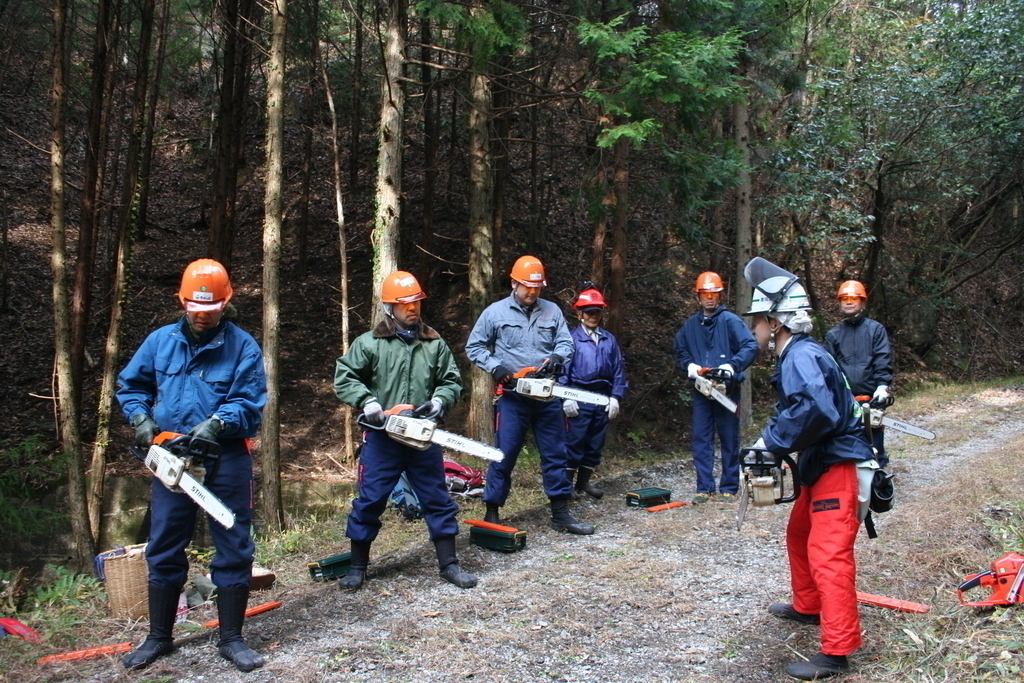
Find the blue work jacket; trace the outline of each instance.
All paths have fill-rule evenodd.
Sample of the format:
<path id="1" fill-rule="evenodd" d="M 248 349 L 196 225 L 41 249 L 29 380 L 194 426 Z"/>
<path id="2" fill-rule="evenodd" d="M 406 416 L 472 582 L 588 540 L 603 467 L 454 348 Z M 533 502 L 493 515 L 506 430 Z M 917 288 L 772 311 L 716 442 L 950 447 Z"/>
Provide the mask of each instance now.
<path id="1" fill-rule="evenodd" d="M 771 452 L 787 454 L 800 451 L 798 466 L 802 484 L 811 486 L 829 465 L 844 461 L 864 461 L 874 457 L 870 444 L 866 441 L 861 410 L 840 368 L 822 346 L 806 334 L 798 334 L 791 338 L 780 357 L 771 381 L 777 395 L 776 412 L 762 432 L 765 447 Z"/>
<path id="2" fill-rule="evenodd" d="M 720 306 L 707 318 L 701 311 L 687 319 L 675 336 L 674 349 L 679 367 L 685 375 L 690 362 L 703 367 L 715 368 L 723 364 L 729 364 L 735 372 L 734 382 L 739 385 L 745 378 L 744 371 L 751 365 L 757 356 L 758 346 L 754 337 L 741 318 Z"/>
<path id="3" fill-rule="evenodd" d="M 560 356 L 565 363 L 573 356 L 573 341 L 560 308 L 555 303 L 539 298 L 529 313 L 518 303 L 513 292 L 507 297 L 492 304 L 485 309 L 476 322 L 470 334 L 465 347 L 467 355 L 471 361 L 490 374 L 500 365 L 514 373 L 525 367 L 538 367 L 553 354 Z"/>
<path id="4" fill-rule="evenodd" d="M 565 365 L 565 374 L 558 379 L 560 383 L 612 396 L 621 401 L 625 395 L 628 385 L 626 378 L 624 360 L 616 337 L 606 330 L 598 328 L 598 341 L 592 338 L 581 324 L 570 332 L 575 348 L 571 361 Z"/>
<path id="5" fill-rule="evenodd" d="M 846 376 L 855 395 L 872 395 L 879 385 L 889 386 L 893 378 L 890 344 L 886 330 L 880 323 L 870 318 L 859 317 L 845 320 L 830 330 L 825 336 L 824 347 L 834 358 Z"/>
<path id="6" fill-rule="evenodd" d="M 118 377 L 117 399 L 124 415 L 130 422 L 138 414 L 150 414 L 162 431 L 186 433 L 215 413 L 225 425 L 219 439 L 251 438 L 257 435 L 267 397 L 266 380 L 262 352 L 254 338 L 232 322 L 223 321 L 203 345 L 192 342 L 186 331 L 187 323 L 184 316 L 177 322 L 160 328 L 150 334 Z"/>

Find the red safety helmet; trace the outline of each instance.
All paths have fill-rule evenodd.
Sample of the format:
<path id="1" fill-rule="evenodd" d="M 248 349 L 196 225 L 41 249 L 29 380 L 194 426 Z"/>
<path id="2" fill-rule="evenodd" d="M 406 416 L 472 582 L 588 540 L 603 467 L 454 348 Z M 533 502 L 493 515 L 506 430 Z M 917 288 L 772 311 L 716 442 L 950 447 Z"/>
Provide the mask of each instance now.
<path id="1" fill-rule="evenodd" d="M 580 292 L 573 306 L 577 311 L 603 310 L 608 307 L 600 291 L 593 288 L 589 288 Z"/>
<path id="2" fill-rule="evenodd" d="M 233 291 L 228 274 L 223 265 L 213 259 L 200 259 L 189 264 L 183 274 L 178 296 L 183 307 L 188 311 L 202 312 L 207 311 L 222 311 L 233 297 Z"/>
<path id="3" fill-rule="evenodd" d="M 694 290 L 696 293 L 707 292 L 721 292 L 725 289 L 722 279 L 717 273 L 708 271 L 699 275 L 696 281 Z"/>
<path id="4" fill-rule="evenodd" d="M 842 283 L 839 287 L 837 294 L 837 299 L 841 299 L 845 297 L 858 297 L 866 300 L 868 298 L 866 290 L 862 283 L 855 280 L 849 280 Z"/>
<path id="5" fill-rule="evenodd" d="M 386 303 L 411 303 L 428 297 L 413 274 L 405 271 L 395 271 L 384 278 L 381 288 L 381 302 Z"/>
<path id="6" fill-rule="evenodd" d="M 511 274 L 511 279 L 528 287 L 542 287 L 547 285 L 544 266 L 538 258 L 527 255 L 519 258 L 512 267 Z"/>

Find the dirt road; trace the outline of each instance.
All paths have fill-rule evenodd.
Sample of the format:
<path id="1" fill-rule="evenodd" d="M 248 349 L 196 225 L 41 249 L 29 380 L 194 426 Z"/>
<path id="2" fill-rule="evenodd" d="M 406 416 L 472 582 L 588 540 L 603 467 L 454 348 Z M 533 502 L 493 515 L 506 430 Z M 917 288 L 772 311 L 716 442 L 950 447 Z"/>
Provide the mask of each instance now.
<path id="1" fill-rule="evenodd" d="M 655 513 L 624 506 L 624 491 L 655 485 L 673 490 L 675 500 L 690 500 L 694 472 L 688 462 L 678 462 L 602 483 L 609 493 L 601 502 L 580 502 L 579 517 L 598 526 L 594 536 L 576 537 L 548 529 L 546 511 L 538 510 L 509 522 L 528 531 L 527 549 L 510 555 L 466 545 L 468 533 L 460 535 L 461 563 L 481 579 L 478 588 L 464 591 L 439 581 L 432 551 L 425 544 L 371 568 L 369 582 L 357 593 L 341 593 L 334 585 L 310 584 L 281 591 L 271 597 L 285 601 L 285 607 L 249 621 L 248 641 L 268 658 L 266 668 L 242 675 L 218 658 L 208 636 L 190 643 L 143 674 L 126 675 L 115 660 L 55 670 L 53 680 L 133 680 L 224 683 L 382 681 L 592 682 L 713 681 L 759 682 L 789 680 L 782 672 L 785 663 L 817 652 L 817 629 L 771 618 L 765 610 L 769 603 L 788 600 L 788 575 L 783 540 L 787 506 L 750 509 L 742 533 L 735 530 L 735 505 L 716 502 Z M 957 567 L 944 576 L 922 575 L 911 570 L 921 553 L 941 553 L 942 536 L 927 528 L 948 523 L 933 515 L 937 494 L 950 507 L 948 487 L 955 491 L 966 464 L 1021 438 L 1024 433 L 1024 392 L 1009 388 L 957 399 L 924 415 L 893 413 L 935 431 L 939 438 L 931 443 L 890 433 L 889 443 L 898 477 L 897 509 L 878 517 L 879 539 L 858 538 L 859 589 L 936 605 L 932 615 L 912 616 L 862 606 L 865 646 L 852 660 L 857 670 L 845 680 L 891 680 L 875 662 L 901 628 L 918 629 L 924 621 L 958 609 L 951 592 Z M 975 423 L 969 434 L 947 427 Z"/>

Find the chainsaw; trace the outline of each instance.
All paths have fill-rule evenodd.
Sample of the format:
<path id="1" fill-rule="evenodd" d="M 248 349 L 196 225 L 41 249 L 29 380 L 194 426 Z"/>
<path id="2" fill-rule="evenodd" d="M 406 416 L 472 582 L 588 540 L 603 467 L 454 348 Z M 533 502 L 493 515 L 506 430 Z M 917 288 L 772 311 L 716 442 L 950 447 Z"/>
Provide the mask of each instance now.
<path id="1" fill-rule="evenodd" d="M 894 400 L 892 396 L 888 396 L 884 399 L 876 399 L 866 396 L 856 396 L 855 400 L 865 406 L 865 425 L 870 428 L 888 427 L 900 432 L 921 438 L 931 440 L 935 439 L 935 433 L 900 420 L 895 419 L 885 415 L 885 410 L 893 404 Z"/>
<path id="2" fill-rule="evenodd" d="M 605 395 L 557 384 L 557 379 L 561 369 L 559 365 L 546 363 L 540 367 L 525 367 L 518 371 L 506 385 L 499 385 L 497 389 L 499 395 L 505 391 L 510 390 L 527 397 L 542 401 L 549 401 L 555 398 L 565 399 L 602 406 L 607 406 L 610 402 L 610 398 Z"/>
<path id="3" fill-rule="evenodd" d="M 501 462 L 504 457 L 503 451 L 460 435 L 445 431 L 436 428 L 437 422 L 424 416 L 433 408 L 429 402 L 417 408 L 410 404 L 398 404 L 385 412 L 386 419 L 383 425 L 369 424 L 361 414 L 357 419 L 357 423 L 364 427 L 385 432 L 395 441 L 419 450 L 425 450 L 435 444 L 495 462 Z"/>
<path id="4" fill-rule="evenodd" d="M 984 607 L 1009 605 L 1024 602 L 1022 595 L 1022 586 L 1024 586 L 1024 556 L 1013 552 L 1009 552 L 992 562 L 990 570 L 966 577 L 964 582 L 957 588 L 957 597 L 963 605 Z M 976 602 L 967 602 L 962 593 L 979 586 L 985 587 L 991 590 L 991 594 L 988 599 Z"/>
<path id="5" fill-rule="evenodd" d="M 734 414 L 739 410 L 737 404 L 728 398 L 726 381 L 731 377 L 725 371 L 719 368 L 701 368 L 697 376 L 694 380 L 696 389 L 706 397 L 717 402 Z"/>
<path id="6" fill-rule="evenodd" d="M 204 439 L 170 432 L 162 432 L 155 437 L 148 451 L 136 446 L 132 447 L 133 454 L 171 491 L 185 493 L 215 520 L 228 530 L 235 525 L 235 515 L 191 473 L 201 471 L 205 475 L 206 463 L 217 459 L 222 451 L 218 443 Z"/>
<path id="7" fill-rule="evenodd" d="M 737 513 L 737 531 L 741 530 L 748 505 L 759 507 L 794 502 L 800 494 L 800 486 L 794 461 L 788 454 L 777 454 L 762 448 L 744 448 L 740 452 L 741 462 L 740 485 Z M 791 495 L 786 495 L 787 487 L 791 490 Z"/>

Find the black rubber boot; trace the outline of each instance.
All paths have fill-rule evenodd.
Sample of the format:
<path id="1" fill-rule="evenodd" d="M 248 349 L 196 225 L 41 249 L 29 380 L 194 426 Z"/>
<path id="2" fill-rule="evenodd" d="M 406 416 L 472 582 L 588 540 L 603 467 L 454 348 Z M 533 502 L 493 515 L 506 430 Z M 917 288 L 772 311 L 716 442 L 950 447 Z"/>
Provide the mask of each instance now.
<path id="1" fill-rule="evenodd" d="M 472 574 L 461 570 L 457 562 L 455 536 L 447 536 L 436 539 L 434 542 L 441 578 L 463 589 L 474 588 L 477 584 L 477 578 Z"/>
<path id="2" fill-rule="evenodd" d="M 363 585 L 369 561 L 371 542 L 367 541 L 359 541 L 351 540 L 351 559 L 350 568 L 346 576 L 339 579 L 339 589 L 344 590 L 357 590 Z"/>
<path id="3" fill-rule="evenodd" d="M 796 611 L 791 603 L 777 603 L 769 606 L 768 610 L 771 615 L 811 625 L 820 625 L 820 616 L 817 614 L 806 614 Z"/>
<path id="4" fill-rule="evenodd" d="M 150 630 L 144 642 L 137 648 L 123 657 L 122 664 L 129 670 L 143 669 L 159 658 L 170 653 L 174 650 L 172 634 L 181 589 L 163 586 L 148 585 L 148 600 L 150 620 Z"/>
<path id="5" fill-rule="evenodd" d="M 595 499 L 600 499 L 604 496 L 604 491 L 591 485 L 590 482 L 594 469 L 580 466 L 576 483 L 575 490 L 579 492 L 583 492 Z"/>
<path id="6" fill-rule="evenodd" d="M 552 527 L 557 530 L 580 535 L 589 535 L 594 533 L 594 525 L 586 524 L 581 523 L 573 517 L 569 511 L 569 500 L 564 498 L 558 499 L 552 498 L 550 501 L 552 516 Z"/>
<path id="7" fill-rule="evenodd" d="M 579 490 L 578 485 L 574 487 L 574 482 L 576 481 L 578 469 L 574 468 L 567 468 L 566 473 L 571 487 L 571 500 L 575 501 L 579 499 Z"/>
<path id="8" fill-rule="evenodd" d="M 494 503 L 487 502 L 485 515 L 483 521 L 494 524 L 500 524 L 499 513 L 500 506 Z"/>
<path id="9" fill-rule="evenodd" d="M 847 656 L 837 655 L 827 655 L 819 652 L 807 661 L 800 661 L 786 666 L 786 673 L 796 679 L 808 681 L 819 680 L 846 672 L 850 669 Z"/>
<path id="10" fill-rule="evenodd" d="M 218 643 L 218 651 L 222 657 L 232 662 L 239 671 L 248 672 L 263 666 L 264 660 L 262 656 L 247 646 L 241 636 L 249 594 L 249 586 L 218 588 L 217 601 L 220 639 Z"/>

